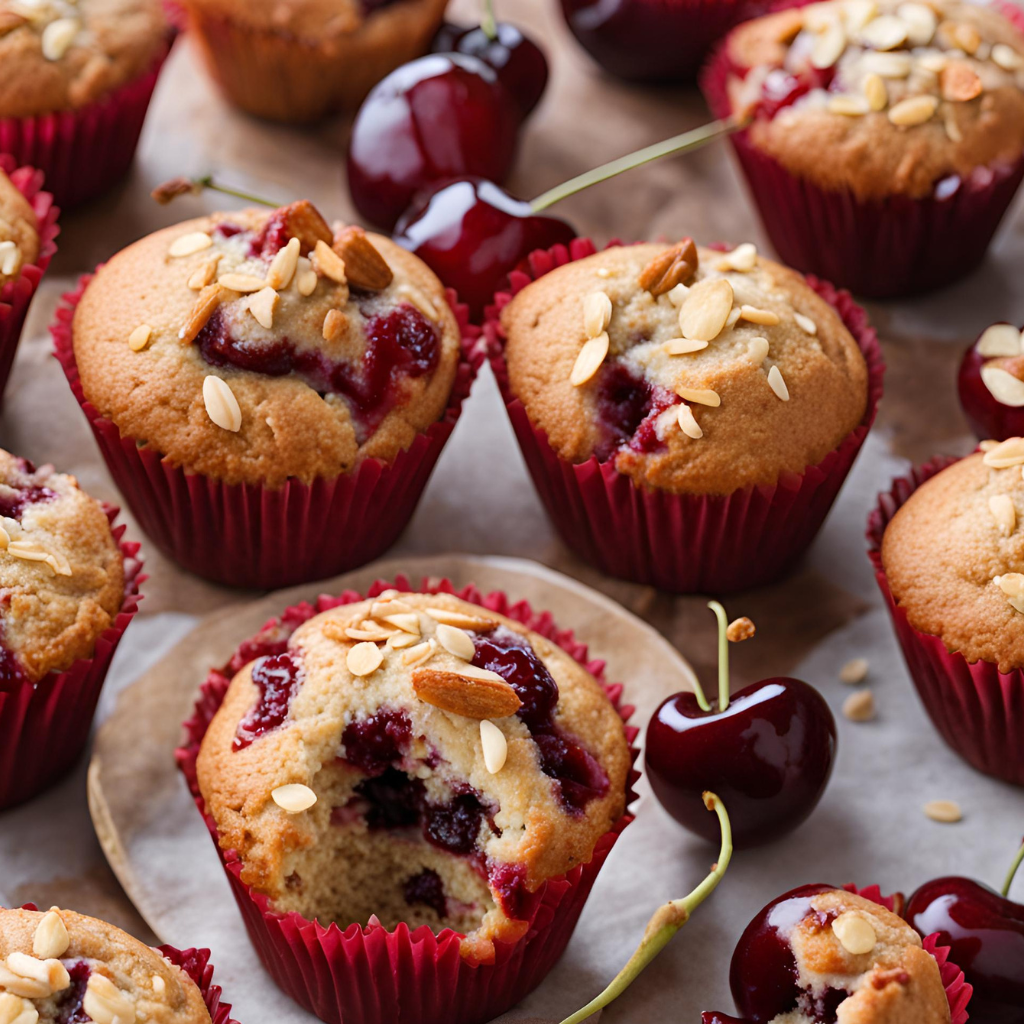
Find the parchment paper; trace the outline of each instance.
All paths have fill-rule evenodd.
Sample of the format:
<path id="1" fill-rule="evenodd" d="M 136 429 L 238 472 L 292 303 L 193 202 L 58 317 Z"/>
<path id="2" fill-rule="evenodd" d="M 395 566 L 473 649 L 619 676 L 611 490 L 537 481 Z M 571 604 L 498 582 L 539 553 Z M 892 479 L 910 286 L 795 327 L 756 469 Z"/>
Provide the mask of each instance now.
<path id="1" fill-rule="evenodd" d="M 879 421 L 817 544 L 796 574 L 783 584 L 730 600 L 729 610 L 756 619 L 759 638 L 733 651 L 734 686 L 775 674 L 795 674 L 820 687 L 836 712 L 849 691 L 836 679 L 840 666 L 852 656 L 868 657 L 880 718 L 869 725 L 840 722 L 840 754 L 835 777 L 818 812 L 807 825 L 778 845 L 737 856 L 726 882 L 619 1005 L 606 1012 L 605 1023 L 697 1022 L 701 1008 L 731 1009 L 727 988 L 728 959 L 743 925 L 764 902 L 796 884 L 817 880 L 912 888 L 926 878 L 951 871 L 999 881 L 1024 829 L 1024 794 L 972 772 L 941 744 L 913 693 L 865 556 L 864 522 L 877 492 L 909 464 L 940 452 L 964 453 L 972 446 L 955 397 L 955 370 L 964 347 L 993 320 L 1024 321 L 1020 268 L 1024 263 L 1024 221 L 1019 197 L 986 263 L 965 281 L 923 300 L 869 306 L 890 366 Z M 0 421 L 0 445 L 40 462 L 55 461 L 100 498 L 118 498 L 55 359 L 46 330 L 60 293 L 119 248 L 161 225 L 233 203 L 208 196 L 163 209 L 149 202 L 148 190 L 171 176 L 212 171 L 283 201 L 308 195 L 331 217 L 352 217 L 342 176 L 346 122 L 300 131 L 255 122 L 230 111 L 212 90 L 186 42 L 172 55 L 153 104 L 134 173 L 121 190 L 64 221 L 61 248 L 32 310 Z M 700 598 L 679 599 L 604 579 L 572 557 L 554 536 L 529 482 L 492 380 L 484 373 L 395 556 L 451 551 L 530 557 L 595 587 L 650 622 L 681 650 L 704 678 L 714 678 L 713 620 Z M 525 129 L 511 189 L 527 198 L 583 169 L 705 121 L 707 112 L 695 92 L 626 86 L 601 75 L 566 32 L 554 0 L 499 0 L 499 15 L 526 27 L 547 46 L 553 69 L 548 95 Z M 559 1018 L 588 998 L 622 965 L 656 902 L 685 892 L 706 869 L 713 852 L 669 822 L 644 791 L 639 815 L 606 867 L 565 958 L 522 1012 Z M 752 240 L 769 251 L 724 143 L 688 157 L 657 163 L 568 201 L 559 212 L 597 240 L 692 236 L 702 240 Z M 0 903 L 56 903 L 103 916 L 149 940 L 154 939 L 107 867 L 88 818 L 84 763 L 71 778 L 25 807 L 0 815 Z M 98 714 L 100 723 L 112 713 L 117 693 L 147 670 L 206 614 L 251 600 L 253 596 L 216 588 L 176 570 L 142 538 L 149 572 L 145 601 L 113 664 Z M 222 977 L 243 1024 L 280 1024 L 281 1014 L 250 998 L 246 979 Z M 966 810 L 964 823 L 943 827 L 924 818 L 920 805 L 930 798 L 956 798 Z M 467 22 L 475 16 L 474 0 L 455 0 L 452 15 Z M 217 940 L 200 921 L 187 945 Z M 237 955 L 216 941 L 214 962 Z"/>

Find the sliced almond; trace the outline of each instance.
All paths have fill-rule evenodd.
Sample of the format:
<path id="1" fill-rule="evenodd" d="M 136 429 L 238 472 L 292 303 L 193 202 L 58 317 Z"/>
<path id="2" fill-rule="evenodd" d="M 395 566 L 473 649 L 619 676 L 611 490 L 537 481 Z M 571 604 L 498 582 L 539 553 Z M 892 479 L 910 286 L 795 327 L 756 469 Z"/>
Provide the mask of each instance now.
<path id="1" fill-rule="evenodd" d="M 794 315 L 794 319 L 797 325 L 807 334 L 813 336 L 817 335 L 817 325 L 812 319 L 803 314 L 796 312 Z"/>
<path id="2" fill-rule="evenodd" d="M 810 61 L 813 67 L 823 70 L 833 67 L 842 55 L 847 45 L 847 39 L 845 30 L 842 24 L 837 20 L 827 25 L 816 37 L 811 50 Z"/>
<path id="3" fill-rule="evenodd" d="M 349 283 L 356 288 L 373 291 L 380 291 L 387 288 L 393 280 L 393 272 L 385 259 L 372 243 L 363 229 L 355 226 L 348 226 L 334 239 L 333 250 L 340 257 Z"/>
<path id="4" fill-rule="evenodd" d="M 932 118 L 937 110 L 939 101 L 936 97 L 928 95 L 918 95 L 901 101 L 890 108 L 888 114 L 889 122 L 902 127 L 911 127 L 924 124 Z"/>
<path id="5" fill-rule="evenodd" d="M 1007 598 L 1010 604 L 1016 611 L 1024 613 L 1024 574 L 1018 573 L 1008 573 L 994 577 L 993 582 Z"/>
<path id="6" fill-rule="evenodd" d="M 60 914 L 55 910 L 50 910 L 41 919 L 35 930 L 33 938 L 33 951 L 34 955 L 44 960 L 62 957 L 70 945 L 70 938 L 65 924 Z"/>
<path id="7" fill-rule="evenodd" d="M 214 281 L 221 256 L 217 255 L 204 263 L 191 274 L 188 280 L 187 285 L 191 290 L 200 291 Z"/>
<path id="8" fill-rule="evenodd" d="M 37 1024 L 39 1015 L 33 1003 L 22 997 L 9 992 L 1 992 L 0 997 L 0 1024 Z M 2 35 L 2 16 L 0 16 L 0 35 Z"/>
<path id="9" fill-rule="evenodd" d="M 679 338 L 673 339 L 665 343 L 665 350 L 668 355 L 673 356 L 691 354 L 706 349 L 709 343 L 706 341 L 702 341 Z"/>
<path id="10" fill-rule="evenodd" d="M 610 343 L 608 334 L 603 332 L 599 335 L 586 341 L 578 354 L 570 375 L 570 383 L 575 387 L 579 387 L 591 380 L 600 368 L 608 354 Z"/>
<path id="11" fill-rule="evenodd" d="M 146 324 L 141 324 L 132 331 L 128 339 L 129 348 L 133 351 L 138 352 L 144 350 L 149 344 L 153 333 L 151 325 Z"/>
<path id="12" fill-rule="evenodd" d="M 1010 46 L 1003 43 L 998 43 L 993 46 L 991 54 L 991 60 L 1004 70 L 1015 72 L 1024 69 L 1024 57 Z"/>
<path id="13" fill-rule="evenodd" d="M 1014 531 L 1016 524 L 1016 511 L 1014 503 L 1011 497 L 1005 494 L 1000 494 L 989 497 L 989 509 L 1001 534 L 1009 537 Z"/>
<path id="14" fill-rule="evenodd" d="M 383 664 L 384 656 L 379 647 L 374 642 L 361 642 L 354 645 L 347 653 L 346 662 L 348 669 L 353 676 L 364 677 L 373 673 Z"/>
<path id="15" fill-rule="evenodd" d="M 696 246 L 692 239 L 688 237 L 653 258 L 640 273 L 638 280 L 640 287 L 650 292 L 652 296 L 656 297 L 669 292 L 680 284 L 685 284 L 696 273 L 699 263 L 699 258 Z"/>
<path id="16" fill-rule="evenodd" d="M 788 401 L 790 397 L 788 388 L 782 374 L 777 365 L 773 365 L 769 370 L 767 376 L 768 383 L 772 390 L 781 401 Z"/>
<path id="17" fill-rule="evenodd" d="M 456 627 L 441 623 L 436 627 L 436 637 L 441 647 L 456 657 L 466 661 L 472 661 L 475 655 L 475 646 L 473 640 L 467 632 Z"/>
<path id="18" fill-rule="evenodd" d="M 866 97 L 852 95 L 837 95 L 828 100 L 828 110 L 832 113 L 850 117 L 867 115 L 871 109 Z"/>
<path id="19" fill-rule="evenodd" d="M 249 312 L 263 328 L 270 330 L 273 326 L 274 314 L 280 301 L 280 295 L 271 287 L 265 287 L 249 297 L 248 304 Z"/>
<path id="20" fill-rule="evenodd" d="M 206 410 L 210 419 L 215 425 L 231 432 L 238 432 L 242 422 L 242 416 L 239 404 L 233 392 L 227 382 L 211 373 L 205 377 L 203 385 L 203 396 Z"/>
<path id="21" fill-rule="evenodd" d="M 381 621 L 413 636 L 419 636 L 421 632 L 419 615 L 415 611 L 401 612 L 396 610 L 379 616 Z"/>
<path id="22" fill-rule="evenodd" d="M 228 292 L 218 284 L 212 284 L 201 290 L 185 324 L 179 332 L 179 338 L 183 343 L 191 344 L 206 325 L 213 313 L 223 300 Z"/>
<path id="23" fill-rule="evenodd" d="M 280 290 L 288 288 L 296 272 L 301 252 L 301 244 L 298 238 L 293 237 L 273 258 L 267 272 L 266 284 L 276 290 Z"/>
<path id="24" fill-rule="evenodd" d="M 1024 406 L 1024 382 L 1004 369 L 991 365 L 982 365 L 980 372 L 982 381 L 990 393 L 1000 404 L 1010 407 L 1019 407 Z"/>
<path id="25" fill-rule="evenodd" d="M 482 750 L 485 766 L 490 774 L 496 774 L 501 771 L 507 759 L 508 750 L 506 737 L 500 728 L 486 718 L 480 721 L 480 734 Z"/>
<path id="26" fill-rule="evenodd" d="M 418 667 L 412 674 L 413 689 L 417 696 L 426 703 L 450 713 L 476 719 L 502 718 L 515 713 L 523 704 L 515 691 L 508 683 L 497 677 L 490 679 L 464 673 Z"/>
<path id="27" fill-rule="evenodd" d="M 908 36 L 907 40 L 909 45 L 913 47 L 927 46 L 933 40 L 938 24 L 938 20 L 933 9 L 922 3 L 902 3 L 897 10 L 897 15 L 907 27 Z"/>
<path id="28" fill-rule="evenodd" d="M 6 960 L 6 968 L 16 976 L 45 984 L 51 993 L 62 991 L 70 986 L 70 977 L 64 965 L 56 958 L 43 959 L 16 951 L 9 954 Z"/>
<path id="29" fill-rule="evenodd" d="M 942 823 L 956 823 L 961 821 L 963 817 L 962 810 L 957 802 L 949 800 L 934 800 L 925 804 L 923 809 L 926 816 L 931 820 Z"/>
<path id="30" fill-rule="evenodd" d="M 421 638 L 410 633 L 398 632 L 387 639 L 386 646 L 392 649 L 405 649 L 422 644 Z"/>
<path id="31" fill-rule="evenodd" d="M 76 18 L 59 18 L 46 25 L 41 35 L 41 51 L 44 58 L 49 61 L 57 61 L 61 59 L 70 47 L 81 28 L 81 22 Z"/>
<path id="32" fill-rule="evenodd" d="M 1022 340 L 1022 332 L 1009 323 L 996 323 L 987 328 L 982 334 L 976 344 L 976 350 L 979 355 L 986 358 L 1003 357 L 1014 357 L 1022 354 L 1024 347 Z"/>
<path id="33" fill-rule="evenodd" d="M 950 61 L 942 71 L 940 75 L 940 91 L 943 99 L 952 102 L 967 102 L 979 96 L 983 90 L 982 80 L 967 61 Z"/>
<path id="34" fill-rule="evenodd" d="M 347 284 L 346 266 L 344 261 L 326 242 L 318 241 L 313 252 L 312 263 L 319 274 L 339 284 Z"/>
<path id="35" fill-rule="evenodd" d="M 843 703 L 843 715 L 851 721 L 861 723 L 873 720 L 876 716 L 876 709 L 873 694 L 869 688 L 852 693 Z"/>
<path id="36" fill-rule="evenodd" d="M 612 301 L 604 291 L 595 291 L 585 296 L 583 300 L 583 317 L 585 334 L 588 339 L 600 336 L 610 324 L 612 313 Z"/>
<path id="37" fill-rule="evenodd" d="M 274 803 L 288 813 L 294 814 L 303 812 L 316 804 L 318 799 L 316 793 L 309 787 L 303 784 L 293 783 L 276 787 L 271 794 Z"/>
<path id="38" fill-rule="evenodd" d="M 870 110 L 877 112 L 884 110 L 888 103 L 888 91 L 884 79 L 878 73 L 871 73 L 864 79 L 863 88 L 865 97 Z"/>
<path id="39" fill-rule="evenodd" d="M 13 996 L 26 999 L 41 999 L 51 997 L 53 993 L 49 985 L 36 979 L 22 976 L 8 969 L 4 962 L 0 961 L 0 989 Z M 6 1004 L 13 1010 L 15 1004 Z"/>
<path id="40" fill-rule="evenodd" d="M 687 402 L 693 403 L 710 407 L 719 407 L 721 404 L 721 399 L 719 395 L 712 390 L 704 389 L 696 389 L 683 386 L 680 386 L 675 389 L 680 398 Z"/>
<path id="41" fill-rule="evenodd" d="M 877 935 L 873 927 L 860 913 L 848 911 L 839 915 L 832 923 L 832 930 L 835 935 L 845 950 L 852 955 L 865 955 L 871 952 L 877 944 Z"/>
<path id="42" fill-rule="evenodd" d="M 211 247 L 213 243 L 212 237 L 204 232 L 190 232 L 175 239 L 171 244 L 168 251 L 168 255 L 173 258 L 187 257 Z"/>
<path id="43" fill-rule="evenodd" d="M 678 284 L 665 294 L 673 306 L 677 307 L 681 306 L 685 298 L 689 291 L 689 287 L 683 284 Z"/>
<path id="44" fill-rule="evenodd" d="M 885 52 L 869 51 L 864 53 L 860 59 L 860 68 L 868 74 L 876 74 L 885 79 L 900 79 L 908 77 L 913 69 L 914 61 L 910 54 L 903 52 Z"/>
<path id="45" fill-rule="evenodd" d="M 342 632 L 345 639 L 363 642 L 379 643 L 390 640 L 397 631 L 385 629 L 374 623 L 367 622 L 355 627 L 346 627 Z M 340 639 L 339 637 L 331 636 L 331 638 Z M 328 633 L 327 626 L 324 633 Z"/>
<path id="46" fill-rule="evenodd" d="M 866 679 L 869 669 L 869 662 L 864 658 L 856 658 L 849 661 L 843 665 L 839 672 L 839 677 L 840 681 L 847 685 L 858 685 Z"/>
<path id="47" fill-rule="evenodd" d="M 415 666 L 423 663 L 433 656 L 437 649 L 437 643 L 432 639 L 418 644 L 407 649 L 402 656 L 402 660 L 403 664 L 409 667 Z"/>
<path id="48" fill-rule="evenodd" d="M 426 608 L 424 613 L 438 622 L 475 632 L 486 632 L 494 629 L 497 624 L 494 620 L 481 615 L 476 615 L 455 610 L 437 607 Z"/>
<path id="49" fill-rule="evenodd" d="M 757 262 L 757 249 L 754 244 L 748 242 L 739 245 L 720 260 L 717 267 L 721 271 L 751 272 L 755 267 Z"/>
<path id="50" fill-rule="evenodd" d="M 743 304 L 740 308 L 740 319 L 760 325 L 773 326 L 780 323 L 780 317 L 772 311 L 758 308 L 751 305 Z"/>
<path id="51" fill-rule="evenodd" d="M 1009 468 L 1024 464 L 1024 438 L 1014 437 L 1002 441 L 993 448 L 985 452 L 983 459 L 984 465 L 997 469 Z"/>
<path id="52" fill-rule="evenodd" d="M 696 420 L 690 406 L 685 403 L 681 403 L 678 407 L 678 421 L 680 428 L 684 434 L 692 439 L 699 439 L 703 437 L 703 432 Z"/>
<path id="53" fill-rule="evenodd" d="M 250 274 L 234 273 L 227 273 L 219 276 L 218 283 L 224 288 L 244 294 L 257 292 L 266 287 L 266 281 L 262 278 Z"/>
<path id="54" fill-rule="evenodd" d="M 908 41 L 909 26 L 900 18 L 893 15 L 881 14 L 864 26 L 860 33 L 861 40 L 877 51 L 887 51 L 896 49 Z"/>
<path id="55" fill-rule="evenodd" d="M 761 365 L 768 356 L 770 349 L 769 343 L 766 338 L 760 337 L 756 337 L 750 340 L 748 348 L 748 352 L 752 361 L 757 365 Z"/>
<path id="56" fill-rule="evenodd" d="M 339 309 L 329 309 L 323 322 L 322 331 L 323 338 L 328 341 L 335 341 L 342 337 L 347 333 L 348 319 Z"/>
<path id="57" fill-rule="evenodd" d="M 302 297 L 310 297 L 315 291 L 319 281 L 316 271 L 309 265 L 309 261 L 302 257 L 295 279 L 297 289 Z M 302 266 L 305 262 L 306 266 Z"/>
<path id="58" fill-rule="evenodd" d="M 86 1013 L 96 1024 L 134 1024 L 136 1018 L 135 1005 L 117 987 L 109 978 L 94 971 L 89 977 L 82 1005 Z"/>
<path id="59" fill-rule="evenodd" d="M 952 31 L 952 38 L 957 46 L 969 55 L 974 55 L 977 51 L 982 42 L 980 34 L 974 26 L 966 23 L 960 23 L 955 25 Z"/>
<path id="60" fill-rule="evenodd" d="M 705 278 L 691 287 L 679 312 L 679 323 L 681 332 L 684 338 L 691 340 L 713 341 L 721 332 L 725 326 L 733 305 L 734 295 L 732 286 L 727 279 L 717 279 Z"/>

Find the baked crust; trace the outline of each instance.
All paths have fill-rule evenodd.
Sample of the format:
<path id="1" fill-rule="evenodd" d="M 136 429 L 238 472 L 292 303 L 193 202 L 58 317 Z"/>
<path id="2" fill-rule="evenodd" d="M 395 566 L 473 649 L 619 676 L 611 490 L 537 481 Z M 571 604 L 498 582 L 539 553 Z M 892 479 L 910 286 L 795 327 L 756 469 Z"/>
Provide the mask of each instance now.
<path id="1" fill-rule="evenodd" d="M 356 0 L 256 0 L 186 0 L 190 5 L 205 16 L 225 18 L 252 28 L 290 34 L 321 45 L 355 32 L 362 26 L 385 15 L 390 8 L 368 9 Z M 411 8 L 430 6 L 425 0 L 400 0 L 395 6 L 407 17 Z"/>
<path id="2" fill-rule="evenodd" d="M 87 961 L 93 975 L 100 975 L 112 981 L 121 996 L 132 1005 L 137 1020 L 162 1024 L 210 1024 L 210 1016 L 199 988 L 185 973 L 157 952 L 121 930 L 103 921 L 66 910 L 53 908 L 63 922 L 69 941 L 68 948 L 57 957 L 69 970 L 76 961 Z M 33 940 L 47 912 L 15 909 L 0 909 L 0 961 L 5 961 L 13 952 L 33 957 Z M 62 1001 L 70 995 L 66 989 L 49 996 L 29 1000 L 44 1024 L 53 1024 Z"/>
<path id="3" fill-rule="evenodd" d="M 359 626 L 373 611 L 374 601 L 342 606 L 313 617 L 292 635 L 287 649 L 299 659 L 304 673 L 283 725 L 234 750 L 240 725 L 259 699 L 251 662 L 236 675 L 203 741 L 197 761 L 198 784 L 224 848 L 240 852 L 243 881 L 270 897 L 276 909 L 346 925 L 371 914 L 392 927 L 400 921 L 455 927 L 468 935 L 463 949 L 476 960 L 492 957 L 494 938 L 518 939 L 524 924 L 506 915 L 483 874 L 471 861 L 422 841 L 402 843 L 401 832 L 377 831 L 349 812 L 367 775 L 347 760 L 343 734 L 348 724 L 364 722 L 384 709 L 401 710 L 410 722 L 409 750 L 398 767 L 411 778 L 422 779 L 429 800 L 444 806 L 469 787 L 491 811 L 496 829 L 483 828 L 478 847 L 489 865 L 514 865 L 523 870 L 528 891 L 590 859 L 596 842 L 623 815 L 630 756 L 621 720 L 598 682 L 562 649 L 514 621 L 449 595 L 395 594 L 394 599 L 414 610 L 424 640 L 439 636 L 437 623 L 426 610 L 440 609 L 485 619 L 526 639 L 559 686 L 555 723 L 594 757 L 608 778 L 607 789 L 574 814 L 560 801 L 557 783 L 541 770 L 539 749 L 525 723 L 513 714 L 495 722 L 507 739 L 507 760 L 495 775 L 485 765 L 478 721 L 419 700 L 412 679 L 418 668 L 464 671 L 467 664 L 441 647 L 424 664 L 409 666 L 404 650 L 383 649 L 384 665 L 365 677 L 353 676 L 347 657 L 357 641 L 344 635 L 344 628 Z M 437 873 L 466 909 L 454 921 L 395 905 L 388 882 L 366 862 L 396 856 L 374 838 L 383 835 L 403 853 L 392 870 L 391 889 L 424 865 Z M 274 789 L 293 782 L 312 788 L 320 799 L 307 813 L 287 814 L 273 800 Z M 331 878 L 332 892 L 326 892 L 322 879 Z M 348 885 L 359 878 L 364 888 Z"/>
<path id="4" fill-rule="evenodd" d="M 858 32 L 847 32 L 848 46 L 835 67 L 835 77 L 826 91 L 818 87 L 772 117 L 758 115 L 748 130 L 751 142 L 794 174 L 830 191 L 850 190 L 861 201 L 899 194 L 919 199 L 932 193 L 937 184 L 955 175 L 965 179 L 978 168 L 1016 162 L 1024 156 L 1024 78 L 1020 70 L 1008 70 L 992 60 L 992 47 L 998 44 L 1024 56 L 1024 35 L 997 9 L 956 0 L 937 0 L 928 6 L 938 14 L 939 29 L 928 44 L 885 52 L 911 56 L 913 71 L 902 77 L 883 76 L 888 99 L 885 108 L 852 115 L 836 112 L 832 104 L 836 97 L 865 103 L 865 83 L 875 53 L 858 45 Z M 733 113 L 742 114 L 756 106 L 769 71 L 779 68 L 798 75 L 809 73 L 808 61 L 822 24 L 843 5 L 833 1 L 767 15 L 741 25 L 728 37 L 727 54 L 736 71 L 728 81 Z M 982 90 L 970 99 L 951 99 L 942 77 L 917 62 L 945 58 L 977 76 Z M 939 101 L 935 114 L 919 125 L 896 125 L 888 115 L 899 101 L 916 96 L 930 96 Z M 982 43 L 975 53 L 963 53 L 946 30 L 946 26 L 970 26 Z M 879 0 L 877 10 L 888 17 L 896 13 L 903 0 Z"/>
<path id="5" fill-rule="evenodd" d="M 956 462 L 921 485 L 895 514 L 883 536 L 881 556 L 891 593 L 915 629 L 939 637 L 951 651 L 959 651 L 969 663 L 983 660 L 997 665 L 1001 673 L 1024 668 L 1024 618 L 994 581 L 996 577 L 1024 570 L 1024 531 L 1017 525 L 1007 536 L 989 506 L 992 499 L 1006 498 L 1013 504 L 1017 524 L 1024 514 L 1024 493 L 1020 465 L 1001 469 L 987 467 L 981 452 Z"/>
<path id="6" fill-rule="evenodd" d="M 83 107 L 147 72 L 167 44 L 169 27 L 159 0 L 48 0 L 42 6 L 23 4 L 15 0 L 0 0 L 0 117 L 26 117 Z M 80 26 L 67 48 L 58 56 L 44 56 L 43 37 L 48 26 L 63 19 L 74 19 Z"/>
<path id="7" fill-rule="evenodd" d="M 37 219 L 31 205 L 6 174 L 0 169 L 0 287 L 19 275 L 21 267 L 35 262 L 39 254 L 40 242 Z M 8 242 L 13 243 L 15 250 L 11 252 Z"/>
<path id="8" fill-rule="evenodd" d="M 586 337 L 582 305 L 588 295 L 601 290 L 611 299 L 610 348 L 604 367 L 619 363 L 673 397 L 678 386 L 713 391 L 722 399 L 718 408 L 689 403 L 703 436 L 694 440 L 672 422 L 657 430 L 662 444 L 649 451 L 637 451 L 627 443 L 613 452 L 615 468 L 641 486 L 677 493 L 726 494 L 749 485 L 774 485 L 782 472 L 800 472 L 817 463 L 862 421 L 867 403 L 867 367 L 861 351 L 836 312 L 797 273 L 761 257 L 750 272 L 718 270 L 724 254 L 701 247 L 695 281 L 727 279 L 734 290 L 734 308 L 745 303 L 775 313 L 781 321 L 772 326 L 741 320 L 721 332 L 703 351 L 673 357 L 664 351 L 664 343 L 680 337 L 679 310 L 668 293 L 655 298 L 638 283 L 644 268 L 669 247 L 649 244 L 614 248 L 562 266 L 524 288 L 502 312 L 510 388 L 561 458 L 578 464 L 603 451 L 599 404 L 601 372 L 577 388 L 569 379 Z M 781 401 L 767 381 L 769 366 L 777 366 L 788 387 L 789 401 Z M 751 345 L 756 338 L 768 339 L 768 361 L 758 360 Z M 812 336 L 796 322 L 794 313 L 809 318 L 817 332 Z"/>
<path id="9" fill-rule="evenodd" d="M 51 671 L 63 671 L 78 659 L 92 656 L 97 638 L 110 627 L 121 606 L 124 593 L 123 557 L 111 532 L 108 519 L 100 503 L 80 490 L 74 477 L 57 473 L 48 465 L 37 470 L 0 449 L 0 504 L 9 512 L 8 503 L 33 488 L 43 488 L 48 494 L 41 500 L 25 504 L 16 517 L 5 515 L 0 518 L 6 540 L 0 535 L 0 624 L 3 647 L 12 652 L 30 680 L 36 682 Z M 14 556 L 12 545 L 53 558 L 49 562 Z"/>
<path id="10" fill-rule="evenodd" d="M 225 223 L 257 233 L 274 214 L 252 210 L 197 219 L 149 235 L 116 255 L 99 270 L 76 309 L 73 325 L 74 351 L 86 398 L 125 435 L 160 452 L 169 462 L 231 484 L 242 482 L 278 487 L 293 478 L 308 484 L 318 477 L 333 478 L 371 457 L 388 462 L 441 417 L 447 408 L 460 356 L 460 332 L 440 282 L 424 263 L 382 236 L 368 236 L 395 274 L 391 286 L 374 296 L 352 295 L 348 286 L 322 276 L 308 298 L 297 291 L 305 256 L 287 288 L 279 289 L 272 329 L 261 328 L 247 310 L 248 297 L 229 291 L 219 306 L 232 334 L 253 347 L 289 343 L 299 350 L 362 368 L 366 346 L 363 305 L 410 306 L 424 297 L 432 312 L 439 351 L 436 369 L 420 376 L 405 376 L 396 387 L 396 404 L 367 436 L 354 419 L 345 397 L 328 391 L 322 395 L 294 371 L 279 376 L 206 361 L 196 344 L 184 343 L 179 336 L 204 292 L 188 286 L 192 276 L 218 257 L 215 274 L 239 273 L 263 277 L 270 260 L 249 256 L 243 234 L 221 240 L 188 256 L 169 256 L 172 242 L 194 233 L 209 233 Z M 211 375 L 226 381 L 240 408 L 241 424 L 236 433 L 215 424 L 204 401 L 204 379 Z M 144 351 L 132 351 L 128 338 L 142 324 L 153 330 Z M 324 339 L 325 319 L 332 310 L 340 326 L 331 340 Z"/>

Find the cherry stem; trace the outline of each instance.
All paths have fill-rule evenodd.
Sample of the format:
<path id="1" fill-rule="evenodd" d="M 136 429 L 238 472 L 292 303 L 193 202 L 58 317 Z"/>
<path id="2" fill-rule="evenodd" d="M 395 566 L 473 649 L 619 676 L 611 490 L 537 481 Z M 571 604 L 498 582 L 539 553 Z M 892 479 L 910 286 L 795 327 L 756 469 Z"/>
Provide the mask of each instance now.
<path id="1" fill-rule="evenodd" d="M 221 184 L 215 181 L 211 174 L 193 180 L 196 187 L 211 190 L 250 202 L 276 209 L 280 204 L 250 193 Z"/>
<path id="2" fill-rule="evenodd" d="M 530 203 L 533 213 L 538 213 L 559 202 L 585 189 L 628 171 L 666 156 L 694 150 L 745 126 L 746 122 L 731 117 L 715 121 L 617 159 L 586 172 L 543 193 Z"/>
<path id="3" fill-rule="evenodd" d="M 1012 864 L 1006 879 L 1001 893 L 1004 898 L 1007 898 L 1018 870 L 1024 860 L 1024 846 L 1022 846 L 1018 852 Z"/>
<path id="4" fill-rule="evenodd" d="M 496 20 L 494 15 L 493 0 L 482 0 L 481 7 L 481 29 L 488 38 L 493 41 L 497 38 Z"/>
<path id="5" fill-rule="evenodd" d="M 716 615 L 718 622 L 718 663 L 719 685 L 719 712 L 724 712 L 728 709 L 730 697 L 729 648 L 729 642 L 727 634 L 728 624 L 728 618 L 724 607 L 717 601 L 712 601 L 707 605 Z"/>
<path id="6" fill-rule="evenodd" d="M 581 1009 L 560 1024 L 579 1024 L 610 1003 L 623 993 L 688 920 L 692 913 L 716 888 L 727 870 L 733 851 L 731 826 L 728 814 L 720 799 L 712 792 L 704 792 L 703 797 L 706 808 L 717 813 L 721 830 L 721 847 L 718 860 L 702 883 L 685 897 L 663 904 L 650 919 L 639 947 L 619 973 L 603 992 Z"/>

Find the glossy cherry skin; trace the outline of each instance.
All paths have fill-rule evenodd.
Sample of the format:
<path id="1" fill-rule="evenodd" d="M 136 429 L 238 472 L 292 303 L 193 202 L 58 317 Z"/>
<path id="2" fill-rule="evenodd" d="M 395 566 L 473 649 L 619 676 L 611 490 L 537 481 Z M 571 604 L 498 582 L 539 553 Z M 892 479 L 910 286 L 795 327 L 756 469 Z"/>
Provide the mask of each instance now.
<path id="1" fill-rule="evenodd" d="M 958 374 L 958 393 L 962 408 L 972 430 L 979 440 L 987 439 L 1004 440 L 1008 437 L 1024 436 L 1024 407 L 1013 407 L 1002 404 L 992 395 L 981 378 L 981 367 L 992 362 L 1024 380 L 1024 356 L 1014 357 L 987 358 L 980 355 L 975 343 L 965 352 Z"/>
<path id="2" fill-rule="evenodd" d="M 516 101 L 499 81 L 493 69 L 477 58 L 450 53 L 424 56 L 395 70 L 375 86 L 361 107 L 353 127 L 348 156 L 348 182 L 354 205 L 367 220 L 390 230 L 418 192 L 442 180 L 465 175 L 478 175 L 498 182 L 506 177 L 514 157 L 521 114 Z"/>
<path id="3" fill-rule="evenodd" d="M 543 51 L 517 27 L 508 23 L 498 22 L 495 26 L 495 37 L 490 36 L 481 26 L 459 26 L 448 23 L 442 25 L 431 46 L 432 53 L 453 52 L 471 56 L 482 60 L 493 69 L 502 83 L 518 102 L 524 116 L 532 112 L 543 95 L 549 76 L 548 63 Z"/>
<path id="4" fill-rule="evenodd" d="M 570 225 L 556 218 L 533 213 L 528 203 L 515 199 L 494 183 L 477 178 L 464 178 L 442 185 L 431 193 L 424 193 L 402 217 L 397 226 L 395 240 L 427 263 L 447 286 L 455 289 L 474 314 L 478 315 L 505 281 L 509 273 L 534 250 L 568 243 L 577 235 Z"/>
<path id="5" fill-rule="evenodd" d="M 909 899 L 906 916 L 908 921 L 922 936 L 938 933 L 940 944 L 951 947 L 950 960 L 963 970 L 967 980 L 975 988 L 969 1007 L 972 1019 L 987 1024 L 1024 1024 L 1024 906 L 1003 897 L 991 888 L 964 877 L 945 877 L 925 883 Z"/>
<path id="6" fill-rule="evenodd" d="M 734 694 L 724 714 L 713 701 L 711 712 L 702 712 L 693 693 L 678 693 L 662 703 L 649 723 L 646 744 L 646 767 L 651 786 L 665 809 L 682 825 L 711 842 L 719 841 L 715 821 L 704 810 L 701 795 L 706 789 L 716 792 L 729 810 L 736 848 L 764 844 L 794 829 L 813 811 L 827 786 L 833 766 L 837 742 L 836 723 L 826 702 L 814 688 L 796 679 L 778 678 L 755 683 Z"/>

